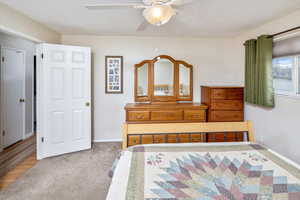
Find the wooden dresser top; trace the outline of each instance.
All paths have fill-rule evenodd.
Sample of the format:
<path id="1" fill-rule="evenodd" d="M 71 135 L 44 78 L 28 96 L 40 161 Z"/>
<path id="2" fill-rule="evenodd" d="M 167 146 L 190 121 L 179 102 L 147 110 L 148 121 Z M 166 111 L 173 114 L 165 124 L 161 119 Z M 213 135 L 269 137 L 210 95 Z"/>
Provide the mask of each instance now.
<path id="1" fill-rule="evenodd" d="M 209 107 L 205 105 L 200 103 L 186 103 L 168 104 L 160 104 L 136 103 L 128 103 L 130 104 L 126 104 L 125 108 L 126 110 L 135 109 L 171 109 L 206 109 Z"/>
<path id="2" fill-rule="evenodd" d="M 216 89 L 242 89 L 245 87 L 241 86 L 200 86 L 202 87 Z"/>

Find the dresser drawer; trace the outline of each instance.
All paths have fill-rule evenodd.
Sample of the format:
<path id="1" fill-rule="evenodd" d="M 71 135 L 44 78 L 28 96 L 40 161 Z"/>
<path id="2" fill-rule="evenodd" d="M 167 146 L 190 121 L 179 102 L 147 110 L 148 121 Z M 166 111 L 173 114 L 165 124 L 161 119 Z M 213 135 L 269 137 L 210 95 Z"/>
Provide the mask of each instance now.
<path id="1" fill-rule="evenodd" d="M 240 132 L 241 133 L 236 132 L 238 133 L 228 133 L 225 135 L 226 139 L 226 141 L 232 142 L 239 141 L 237 142 L 242 142 L 244 139 L 244 133 Z"/>
<path id="2" fill-rule="evenodd" d="M 166 141 L 167 136 L 165 135 L 155 135 L 153 136 L 154 140 L 154 143 L 167 143 L 167 139 Z"/>
<path id="3" fill-rule="evenodd" d="M 205 142 L 205 135 L 203 134 L 191 134 L 191 142 Z"/>
<path id="4" fill-rule="evenodd" d="M 238 133 L 212 133 L 208 134 L 207 138 L 208 142 L 242 142 L 244 138 L 242 133 L 236 132 Z"/>
<path id="5" fill-rule="evenodd" d="M 153 136 L 151 135 L 142 135 L 142 144 L 152 144 L 153 142 Z"/>
<path id="6" fill-rule="evenodd" d="M 150 112 L 148 111 L 129 111 L 127 112 L 128 116 L 128 121 L 145 121 L 150 120 Z"/>
<path id="7" fill-rule="evenodd" d="M 189 143 L 190 141 L 190 135 L 188 134 L 179 134 L 178 138 L 179 136 L 179 142 L 182 143 Z"/>
<path id="8" fill-rule="evenodd" d="M 167 143 L 177 143 L 177 135 L 175 134 L 168 134 Z"/>
<path id="9" fill-rule="evenodd" d="M 184 120 L 199 121 L 206 121 L 206 111 L 204 110 L 185 110 L 184 113 Z"/>
<path id="10" fill-rule="evenodd" d="M 156 135 L 148 134 L 150 135 L 146 134 L 148 135 L 142 135 L 142 144 L 146 144 L 161 143 L 167 143 L 166 139 L 166 135 Z"/>
<path id="11" fill-rule="evenodd" d="M 211 105 L 211 109 L 214 110 L 243 110 L 243 106 L 244 106 L 243 102 L 239 100 L 212 100 Z"/>
<path id="12" fill-rule="evenodd" d="M 244 116 L 243 111 L 211 111 L 209 117 L 209 121 L 220 122 L 227 122 L 242 121 L 244 120 Z"/>
<path id="13" fill-rule="evenodd" d="M 225 142 L 225 134 L 223 133 L 209 133 L 207 136 L 207 141 L 210 142 Z"/>
<path id="14" fill-rule="evenodd" d="M 128 146 L 138 145 L 141 144 L 140 137 L 140 136 L 131 135 L 129 136 L 128 137 Z"/>
<path id="15" fill-rule="evenodd" d="M 227 90 L 227 94 L 226 99 L 232 99 L 243 100 L 244 92 L 243 93 L 243 88 L 239 88 L 241 89 L 229 89 Z"/>
<path id="16" fill-rule="evenodd" d="M 167 110 L 165 111 L 152 111 L 151 114 L 151 120 L 156 121 L 170 121 L 175 120 L 173 121 L 182 120 L 183 116 L 181 115 L 183 115 L 183 111 L 175 111 Z"/>
<path id="17" fill-rule="evenodd" d="M 224 89 L 212 89 L 211 92 L 211 98 L 214 99 L 226 99 L 226 91 L 228 90 Z"/>

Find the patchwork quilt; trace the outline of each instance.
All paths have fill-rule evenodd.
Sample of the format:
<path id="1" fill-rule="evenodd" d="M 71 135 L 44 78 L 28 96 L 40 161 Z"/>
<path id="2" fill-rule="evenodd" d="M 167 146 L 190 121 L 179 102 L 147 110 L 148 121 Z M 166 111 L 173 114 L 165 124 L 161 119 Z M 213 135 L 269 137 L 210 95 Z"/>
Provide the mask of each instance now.
<path id="1" fill-rule="evenodd" d="M 122 154 L 114 172 L 112 183 L 106 200 L 272 200 L 300 200 L 300 168 L 283 157 L 274 153 L 261 145 L 248 143 L 222 143 L 220 144 L 198 144 L 150 145 L 138 146 L 125 150 Z"/>

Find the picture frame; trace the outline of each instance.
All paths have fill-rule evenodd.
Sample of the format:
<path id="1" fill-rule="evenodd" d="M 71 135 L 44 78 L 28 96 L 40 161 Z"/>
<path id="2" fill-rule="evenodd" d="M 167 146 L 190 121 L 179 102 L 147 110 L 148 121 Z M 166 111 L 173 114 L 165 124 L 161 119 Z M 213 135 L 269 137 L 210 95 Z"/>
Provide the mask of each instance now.
<path id="1" fill-rule="evenodd" d="M 105 56 L 105 93 L 108 94 L 122 94 L 123 92 L 123 56 Z"/>

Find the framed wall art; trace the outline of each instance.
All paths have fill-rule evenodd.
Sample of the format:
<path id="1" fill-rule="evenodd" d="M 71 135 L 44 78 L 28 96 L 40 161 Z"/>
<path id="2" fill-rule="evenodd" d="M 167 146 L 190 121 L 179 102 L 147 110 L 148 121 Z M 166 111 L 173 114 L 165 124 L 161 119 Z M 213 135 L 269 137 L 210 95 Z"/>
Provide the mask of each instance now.
<path id="1" fill-rule="evenodd" d="M 107 94 L 119 94 L 123 93 L 123 57 L 121 56 L 106 56 L 105 59 L 105 90 Z"/>

